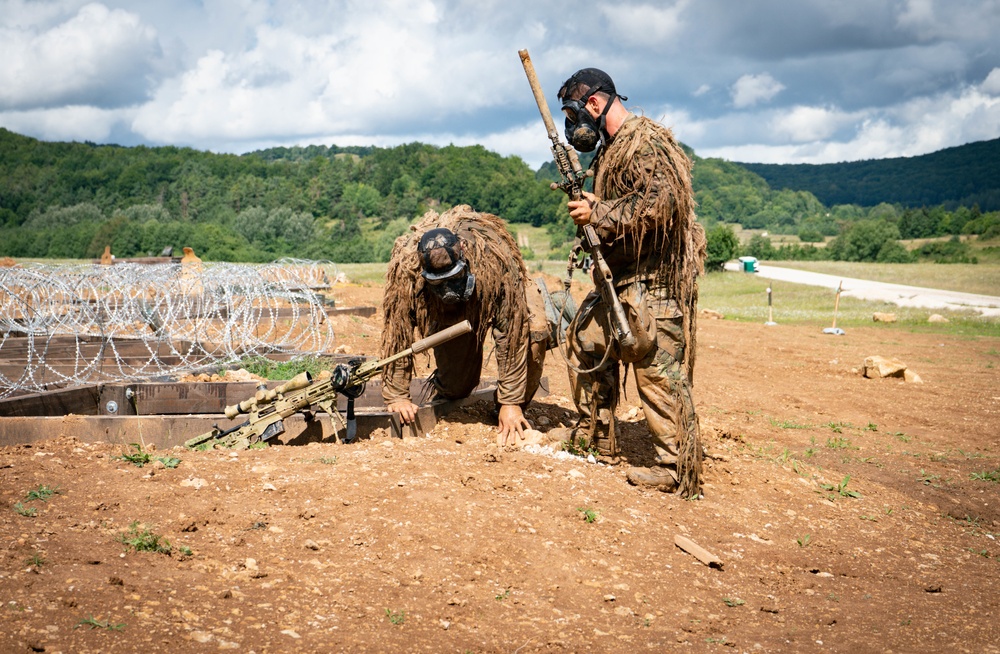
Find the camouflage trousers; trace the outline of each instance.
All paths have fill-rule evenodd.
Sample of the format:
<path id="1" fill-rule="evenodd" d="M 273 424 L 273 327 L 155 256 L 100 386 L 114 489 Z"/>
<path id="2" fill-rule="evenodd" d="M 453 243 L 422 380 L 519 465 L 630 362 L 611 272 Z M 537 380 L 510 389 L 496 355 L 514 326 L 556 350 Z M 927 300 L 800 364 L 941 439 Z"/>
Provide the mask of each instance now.
<path id="1" fill-rule="evenodd" d="M 632 365 L 639 396 L 658 461 L 665 464 L 675 461 L 679 445 L 690 435 L 697 441 L 699 427 L 692 398 L 690 381 L 684 365 L 685 340 L 682 314 L 675 301 L 667 297 L 665 289 L 652 287 L 646 281 L 638 281 L 617 290 L 637 343 L 626 350 L 610 338 L 609 311 L 598 293 L 592 292 L 584 300 L 579 311 L 567 330 L 569 379 L 574 401 L 581 417 L 578 427 L 609 435 L 613 442 L 615 433 L 614 416 L 621 386 L 619 362 Z"/>
<path id="2" fill-rule="evenodd" d="M 456 399 L 468 397 L 479 385 L 484 359 L 484 343 L 480 342 L 474 334 L 464 334 L 434 348 L 436 367 L 430 381 L 434 388 L 434 397 L 446 399 Z M 517 384 L 517 391 L 523 389 L 524 400 L 519 406 L 526 408 L 538 390 L 543 372 L 545 354 L 548 348 L 549 326 L 547 322 L 544 305 L 540 290 L 534 283 L 526 285 L 526 300 L 529 311 L 529 342 L 527 346 L 525 375 Z"/>

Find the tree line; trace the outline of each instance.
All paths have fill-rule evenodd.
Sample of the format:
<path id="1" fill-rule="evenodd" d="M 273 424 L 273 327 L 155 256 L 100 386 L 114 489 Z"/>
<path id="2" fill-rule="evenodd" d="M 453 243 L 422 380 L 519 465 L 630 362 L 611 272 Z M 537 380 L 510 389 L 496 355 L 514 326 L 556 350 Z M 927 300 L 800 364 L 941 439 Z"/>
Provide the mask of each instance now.
<path id="1" fill-rule="evenodd" d="M 948 209 L 977 205 L 984 211 L 1000 211 L 1000 138 L 945 149 L 917 157 L 903 157 L 819 165 L 805 164 L 742 164 L 746 169 L 759 175 L 775 188 L 808 191 L 826 205 L 847 204 L 873 206 L 884 202 L 909 208 L 928 207 L 942 205 Z"/>
<path id="2" fill-rule="evenodd" d="M 503 157 L 480 146 L 436 146 L 414 143 L 389 148 L 323 146 L 276 148 L 240 155 L 216 154 L 184 148 L 41 142 L 0 128 L 0 255 L 37 258 L 97 258 L 108 244 L 118 258 L 158 255 L 164 248 L 190 246 L 206 260 L 261 262 L 287 256 L 344 262 L 387 261 L 395 239 L 426 211 L 465 203 L 513 223 L 546 228 L 554 251 L 567 250 L 575 230 L 565 211 L 565 196 L 547 185 L 559 176 L 551 163 L 534 172 L 519 156 Z M 774 190 L 765 180 L 742 165 L 717 159 L 703 159 L 688 150 L 695 162 L 693 177 L 699 217 L 714 239 L 723 233 L 714 227 L 725 223 L 797 236 L 807 244 L 842 235 L 868 220 L 885 224 L 897 239 L 968 233 L 988 234 L 997 229 L 997 213 L 982 213 L 976 206 L 906 208 L 899 204 L 825 206 L 810 191 Z M 840 249 L 814 248 L 826 256 Z"/>

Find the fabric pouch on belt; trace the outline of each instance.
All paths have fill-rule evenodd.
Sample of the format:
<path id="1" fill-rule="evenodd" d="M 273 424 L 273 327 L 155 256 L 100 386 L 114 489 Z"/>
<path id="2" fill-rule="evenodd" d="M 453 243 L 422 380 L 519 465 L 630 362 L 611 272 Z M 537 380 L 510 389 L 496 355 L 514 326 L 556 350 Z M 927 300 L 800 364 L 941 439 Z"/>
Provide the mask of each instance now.
<path id="1" fill-rule="evenodd" d="M 619 297 L 624 309 L 632 332 L 635 338 L 635 344 L 630 347 L 620 347 L 621 360 L 626 363 L 634 363 L 645 358 L 656 345 L 656 315 L 649 303 L 652 299 L 646 289 L 646 285 L 640 281 L 636 281 L 619 290 Z"/>

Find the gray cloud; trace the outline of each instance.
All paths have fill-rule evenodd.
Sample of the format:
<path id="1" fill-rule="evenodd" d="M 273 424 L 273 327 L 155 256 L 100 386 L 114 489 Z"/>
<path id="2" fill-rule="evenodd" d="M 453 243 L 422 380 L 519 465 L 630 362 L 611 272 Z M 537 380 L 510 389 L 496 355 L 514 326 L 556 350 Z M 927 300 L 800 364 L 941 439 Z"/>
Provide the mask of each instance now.
<path id="1" fill-rule="evenodd" d="M 741 160 L 815 162 L 915 154 L 1000 135 L 1000 61 L 995 35 L 1000 29 L 1000 0 L 758 0 L 742 3 L 720 0 L 629 1 L 586 6 L 571 1 L 481 0 L 297 0 L 275 3 L 264 0 L 54 0 L 0 0 L 0 126 L 42 138 L 185 145 L 218 151 L 241 152 L 265 146 L 316 143 L 391 145 L 416 140 L 442 145 L 480 143 L 503 154 L 518 154 L 535 167 L 548 158 L 548 143 L 515 51 L 528 46 L 553 109 L 555 89 L 577 68 L 596 65 L 611 74 L 633 108 L 663 121 L 700 154 Z"/>

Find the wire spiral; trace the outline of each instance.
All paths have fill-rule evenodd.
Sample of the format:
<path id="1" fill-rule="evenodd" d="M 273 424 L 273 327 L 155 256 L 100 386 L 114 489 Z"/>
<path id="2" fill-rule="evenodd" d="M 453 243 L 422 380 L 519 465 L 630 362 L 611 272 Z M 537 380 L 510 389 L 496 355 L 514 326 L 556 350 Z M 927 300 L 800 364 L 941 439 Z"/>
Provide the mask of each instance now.
<path id="1" fill-rule="evenodd" d="M 317 292 L 336 278 L 332 263 L 284 259 L 264 265 L 195 262 L 145 265 L 131 263 L 58 265 L 26 263 L 0 269 L 0 398 L 22 393 L 102 382 L 143 380 L 182 373 L 213 365 L 227 365 L 245 357 L 278 353 L 317 354 L 331 351 L 335 337 L 326 313 L 324 297 Z"/>

